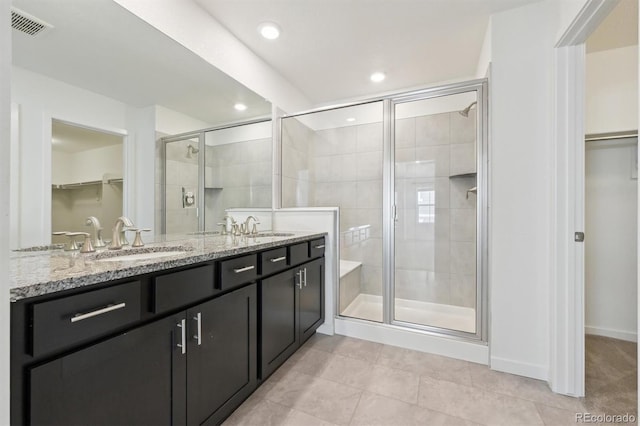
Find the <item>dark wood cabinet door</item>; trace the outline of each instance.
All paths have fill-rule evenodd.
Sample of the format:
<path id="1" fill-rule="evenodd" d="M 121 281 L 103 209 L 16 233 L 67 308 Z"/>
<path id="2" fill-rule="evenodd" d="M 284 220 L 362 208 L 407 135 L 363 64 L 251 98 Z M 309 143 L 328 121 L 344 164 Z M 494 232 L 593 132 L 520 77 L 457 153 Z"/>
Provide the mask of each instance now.
<path id="1" fill-rule="evenodd" d="M 297 297 L 299 278 L 299 268 L 294 268 L 260 281 L 261 317 L 260 333 L 261 343 L 261 365 L 260 378 L 265 379 L 276 369 L 298 348 L 299 338 L 297 323 Z"/>
<path id="2" fill-rule="evenodd" d="M 183 424 L 185 417 L 185 396 L 186 358 L 177 346 L 181 339 L 181 331 L 177 326 L 184 316 L 176 315 L 141 327 L 81 350 L 29 369 L 28 374 L 30 398 L 29 413 L 29 424 L 36 425 L 157 425 Z"/>
<path id="3" fill-rule="evenodd" d="M 321 258 L 305 264 L 300 267 L 303 271 L 304 276 L 303 285 L 299 292 L 299 323 L 300 343 L 302 343 L 312 336 L 319 325 L 323 324 L 324 318 L 324 300 L 323 296 L 324 286 L 324 259 Z"/>
<path id="4" fill-rule="evenodd" d="M 218 424 L 232 412 L 257 386 L 257 285 L 252 284 L 187 310 L 188 331 L 187 360 L 187 424 L 192 425 L 209 425 Z"/>

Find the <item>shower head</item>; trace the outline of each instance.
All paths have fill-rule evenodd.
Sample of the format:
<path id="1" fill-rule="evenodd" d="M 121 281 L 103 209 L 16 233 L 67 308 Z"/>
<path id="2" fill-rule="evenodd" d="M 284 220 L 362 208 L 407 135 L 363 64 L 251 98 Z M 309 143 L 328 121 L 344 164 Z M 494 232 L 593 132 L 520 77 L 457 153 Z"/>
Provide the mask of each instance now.
<path id="1" fill-rule="evenodd" d="M 199 149 L 195 147 L 191 144 L 189 144 L 187 148 L 187 151 L 186 158 L 193 158 L 193 155 L 199 153 Z"/>
<path id="2" fill-rule="evenodd" d="M 477 104 L 477 101 L 473 101 L 469 106 L 464 109 L 460 111 L 458 111 L 461 116 L 468 117 L 469 115 L 469 113 L 472 107 Z"/>

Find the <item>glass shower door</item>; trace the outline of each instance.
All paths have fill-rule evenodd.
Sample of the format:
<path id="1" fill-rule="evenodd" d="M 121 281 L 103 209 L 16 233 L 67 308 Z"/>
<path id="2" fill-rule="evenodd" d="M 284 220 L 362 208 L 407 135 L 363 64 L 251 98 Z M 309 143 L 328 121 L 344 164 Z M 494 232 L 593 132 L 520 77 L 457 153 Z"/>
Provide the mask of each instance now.
<path id="1" fill-rule="evenodd" d="M 476 264 L 477 226 L 477 197 L 478 107 L 478 92 L 473 91 L 429 98 L 414 98 L 393 102 L 394 124 L 394 169 L 393 214 L 394 260 L 391 321 L 421 328 L 476 334 L 479 328 L 477 310 L 479 305 Z"/>
<path id="2" fill-rule="evenodd" d="M 201 160 L 200 145 L 200 135 L 165 141 L 164 170 L 164 207 L 163 211 L 164 217 L 164 233 L 168 234 L 181 233 L 190 233 L 199 231 L 199 220 L 201 191 L 200 186 L 200 164 Z"/>

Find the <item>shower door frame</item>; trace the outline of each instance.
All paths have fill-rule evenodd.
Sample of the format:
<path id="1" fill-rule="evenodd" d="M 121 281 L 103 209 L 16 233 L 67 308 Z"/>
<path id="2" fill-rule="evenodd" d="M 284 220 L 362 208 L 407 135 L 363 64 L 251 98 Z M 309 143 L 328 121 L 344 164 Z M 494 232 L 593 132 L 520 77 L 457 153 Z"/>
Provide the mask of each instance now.
<path id="1" fill-rule="evenodd" d="M 442 86 L 395 95 L 385 99 L 384 137 L 383 178 L 383 250 L 384 278 L 385 282 L 383 300 L 383 323 L 414 329 L 440 336 L 445 335 L 453 338 L 487 343 L 488 339 L 488 241 L 488 190 L 488 79 L 481 79 Z M 438 327 L 395 320 L 395 205 L 394 199 L 395 189 L 395 111 L 396 105 L 417 101 L 471 92 L 477 93 L 476 160 L 476 178 L 477 194 L 476 217 L 476 297 L 475 314 L 476 332 L 472 333 Z"/>
<path id="2" fill-rule="evenodd" d="M 426 334 L 486 345 L 488 344 L 488 172 L 488 79 L 483 78 L 406 92 L 401 92 L 344 103 L 288 114 L 281 112 L 274 112 L 274 181 L 273 188 L 274 209 L 282 208 L 282 120 L 310 114 L 383 101 L 383 161 L 381 166 L 383 170 L 382 240 L 383 256 L 383 323 L 356 318 L 343 316 L 336 310 L 335 318 L 367 323 L 379 324 L 409 329 Z M 393 315 L 395 256 L 394 224 L 393 220 L 395 177 L 394 168 L 395 164 L 394 109 L 395 104 L 462 93 L 471 91 L 477 91 L 478 124 L 476 137 L 478 142 L 476 159 L 477 171 L 476 177 L 477 181 L 476 238 L 476 333 L 471 333 L 430 326 L 425 326 L 393 320 Z M 334 287 L 334 306 L 339 307 L 339 278 Z M 337 257 L 341 257 L 339 243 Z"/>
<path id="3" fill-rule="evenodd" d="M 169 143 L 198 138 L 198 179 L 197 210 L 196 214 L 198 219 L 198 227 L 197 232 L 203 231 L 205 222 L 204 209 L 204 185 L 205 149 L 205 130 L 185 133 L 161 138 L 162 177 L 161 192 L 162 197 L 161 202 L 161 230 L 162 234 L 166 234 L 166 213 L 167 209 L 166 182 L 167 172 L 166 168 L 167 162 L 167 144 Z"/>

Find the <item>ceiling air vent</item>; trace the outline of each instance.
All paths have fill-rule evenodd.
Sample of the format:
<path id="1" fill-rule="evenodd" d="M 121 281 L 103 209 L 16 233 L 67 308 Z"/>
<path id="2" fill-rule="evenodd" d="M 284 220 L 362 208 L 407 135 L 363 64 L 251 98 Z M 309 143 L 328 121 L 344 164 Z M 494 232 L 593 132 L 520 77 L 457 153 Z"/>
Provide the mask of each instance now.
<path id="1" fill-rule="evenodd" d="M 47 29 L 52 27 L 51 25 L 24 12 L 15 8 L 11 8 L 11 14 L 12 28 L 16 30 L 20 31 L 26 34 L 34 36 L 38 34 Z"/>

